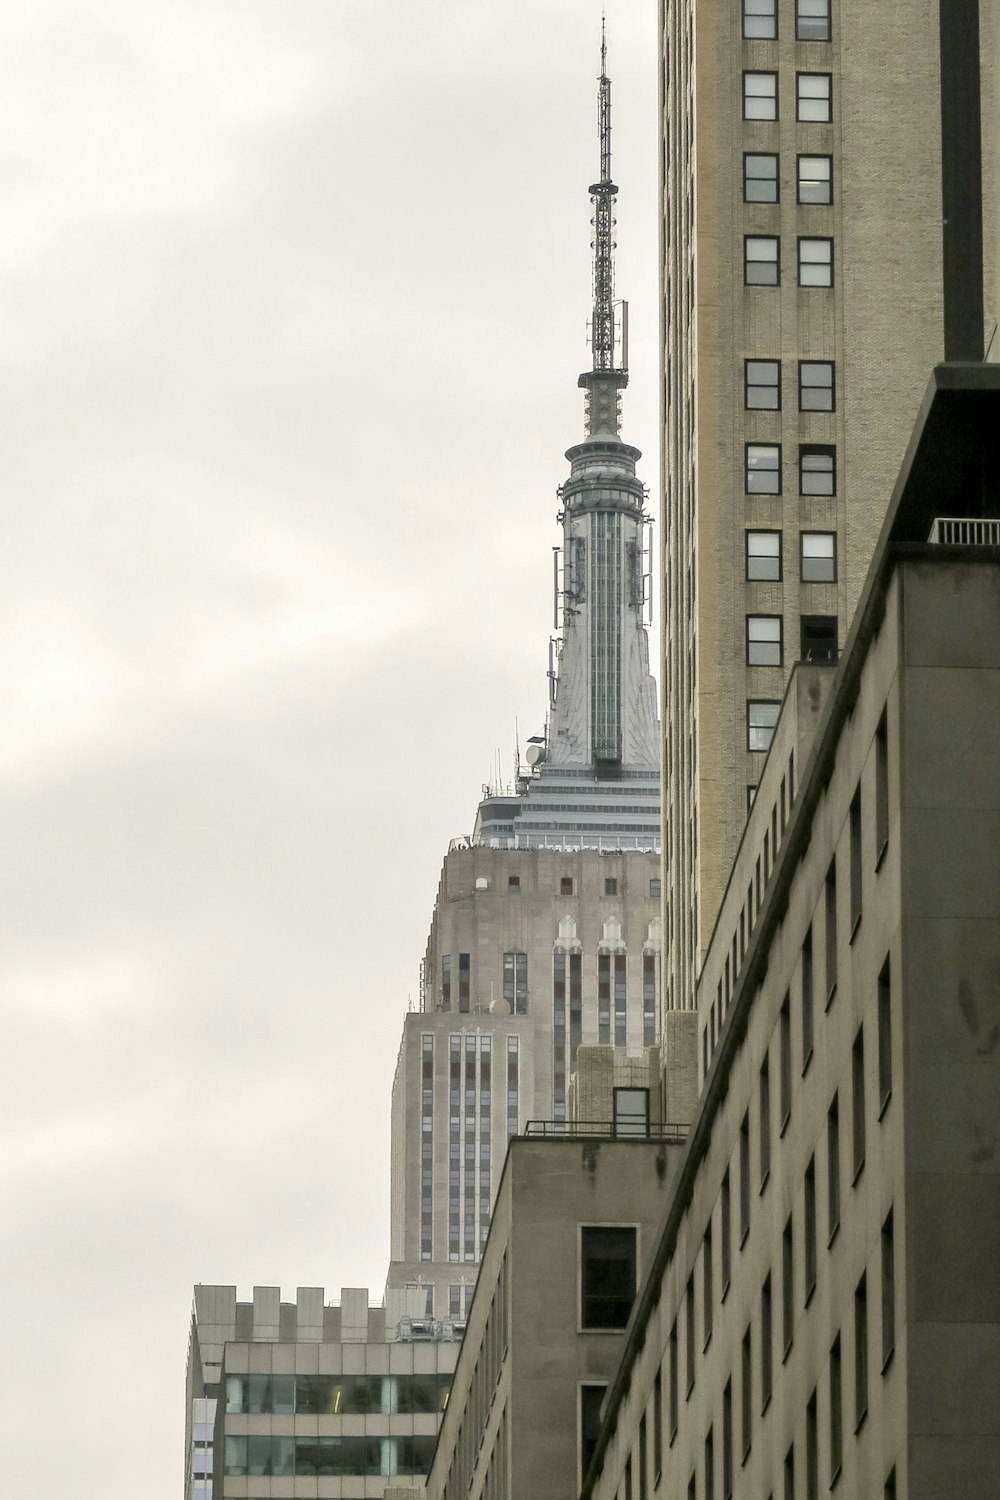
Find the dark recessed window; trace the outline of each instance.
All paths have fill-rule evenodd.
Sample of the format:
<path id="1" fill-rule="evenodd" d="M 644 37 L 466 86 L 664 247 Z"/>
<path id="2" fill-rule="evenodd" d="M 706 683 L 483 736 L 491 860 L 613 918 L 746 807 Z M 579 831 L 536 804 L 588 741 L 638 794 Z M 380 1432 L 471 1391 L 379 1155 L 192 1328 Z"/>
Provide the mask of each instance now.
<path id="1" fill-rule="evenodd" d="M 743 23 L 742 34 L 745 39 L 774 39 L 777 35 L 777 11 L 776 0 L 743 0 Z"/>
<path id="2" fill-rule="evenodd" d="M 884 1371 L 894 1351 L 895 1337 L 895 1295 L 893 1213 L 892 1208 L 882 1226 L 881 1239 L 881 1304 L 882 1326 L 882 1366 Z"/>
<path id="3" fill-rule="evenodd" d="M 804 1182 L 804 1302 L 807 1306 L 816 1287 L 817 1257 L 816 1185 L 815 1178 L 815 1158 L 811 1157 L 806 1170 Z"/>
<path id="4" fill-rule="evenodd" d="M 560 880 L 560 895 L 572 895 L 574 887 L 573 882 L 573 878 L 568 876 L 562 876 Z"/>
<path id="5" fill-rule="evenodd" d="M 617 896 L 618 892 L 618 883 L 616 878 L 605 878 L 604 887 L 604 892 L 605 896 Z"/>
<path id="6" fill-rule="evenodd" d="M 884 708 L 877 729 L 875 743 L 875 864 L 877 869 L 888 842 L 889 830 L 889 780 L 887 712 Z"/>
<path id="7" fill-rule="evenodd" d="M 745 448 L 745 487 L 748 494 L 781 494 L 781 445 L 748 443 Z"/>
<path id="8" fill-rule="evenodd" d="M 838 1231 L 840 1223 L 840 1158 L 839 1135 L 839 1097 L 835 1094 L 828 1111 L 827 1129 L 828 1244 L 832 1242 Z"/>
<path id="9" fill-rule="evenodd" d="M 829 1439 L 830 1447 L 830 1486 L 833 1487 L 842 1467 L 843 1451 L 841 1347 L 839 1334 L 832 1344 L 830 1356 L 830 1396 L 829 1407 L 830 1429 Z"/>
<path id="10" fill-rule="evenodd" d="M 749 530 L 745 533 L 746 539 L 746 577 L 748 581 L 780 581 L 782 576 L 782 564 L 781 549 L 782 533 L 778 531 L 763 531 Z"/>
<path id="11" fill-rule="evenodd" d="M 892 1089 L 892 1037 L 890 960 L 887 956 L 879 976 L 877 1000 L 878 1018 L 878 1054 L 879 1110 L 881 1116 L 890 1098 Z"/>
<path id="12" fill-rule="evenodd" d="M 649 882 L 649 898 L 658 900 L 661 898 L 662 890 L 661 879 L 658 877 L 652 877 Z"/>
<path id="13" fill-rule="evenodd" d="M 745 153 L 743 159 L 744 181 L 744 201 L 751 203 L 778 203 L 780 195 L 779 168 L 779 156 L 775 153 Z"/>
<path id="14" fill-rule="evenodd" d="M 809 583 L 832 582 L 836 581 L 836 534 L 831 532 L 801 532 L 801 577 L 803 582 Z"/>
<path id="15" fill-rule="evenodd" d="M 782 616 L 747 615 L 746 620 L 746 660 L 748 666 L 782 666 Z"/>
<path id="16" fill-rule="evenodd" d="M 749 700 L 747 704 L 747 748 L 751 751 L 765 751 L 769 749 L 780 710 L 780 702 L 767 700 Z"/>
<path id="17" fill-rule="evenodd" d="M 855 1366 L 855 1426 L 856 1430 L 862 1425 L 867 1414 L 868 1404 L 868 1335 L 867 1290 L 866 1274 L 862 1274 L 856 1289 L 854 1306 Z"/>
<path id="18" fill-rule="evenodd" d="M 797 120 L 801 122 L 830 123 L 832 116 L 832 79 L 830 73 L 797 73 Z M 744 79 L 754 75 L 744 74 Z"/>
<path id="19" fill-rule="evenodd" d="M 833 239 L 828 237 L 810 237 L 800 236 L 798 240 L 798 284 L 803 287 L 833 287 Z"/>
<path id="20" fill-rule="evenodd" d="M 526 952 L 510 951 L 503 954 L 503 996 L 510 1008 L 510 1013 L 523 1015 L 528 1013 L 528 958 Z"/>
<path id="21" fill-rule="evenodd" d="M 520 879 L 519 875 L 508 875 L 508 890 L 520 890 Z"/>
<path id="22" fill-rule="evenodd" d="M 745 284 L 753 286 L 777 286 L 780 282 L 780 239 L 776 236 L 744 236 L 744 276 Z"/>
<path id="23" fill-rule="evenodd" d="M 780 381 L 780 361 L 747 359 L 745 363 L 745 402 L 747 410 L 779 410 L 781 404 Z"/>
<path id="24" fill-rule="evenodd" d="M 831 34 L 830 0 L 796 0 L 796 38 L 801 41 L 829 41 Z"/>
<path id="25" fill-rule="evenodd" d="M 827 205 L 832 202 L 832 157 L 828 155 L 799 155 L 797 159 L 797 202 L 802 205 L 818 204 Z"/>
<path id="26" fill-rule="evenodd" d="M 803 360 L 799 362 L 799 407 L 801 411 L 831 411 L 835 409 L 835 377 L 834 362 L 828 361 Z"/>
<path id="27" fill-rule="evenodd" d="M 866 1144 L 865 1062 L 864 1057 L 864 1034 L 863 1025 L 858 1029 L 852 1050 L 852 1157 L 853 1179 L 855 1183 L 864 1167 Z"/>
<path id="28" fill-rule="evenodd" d="M 586 1330 L 623 1329 L 628 1321 L 636 1291 L 636 1231 L 634 1227 L 581 1226 L 581 1277 L 581 1327 Z"/>
<path id="29" fill-rule="evenodd" d="M 743 71 L 743 119 L 748 120 L 773 121 L 778 119 L 777 73 L 772 71 Z M 799 75 L 808 77 L 814 75 Z"/>
<path id="30" fill-rule="evenodd" d="M 590 1462 L 596 1447 L 601 1425 L 601 1407 L 607 1388 L 606 1384 L 585 1384 L 580 1387 L 580 1446 L 581 1476 L 585 1476 L 589 1468 Z"/>
<path id="31" fill-rule="evenodd" d="M 807 496 L 833 496 L 836 492 L 836 449 L 831 445 L 801 445 L 799 449 L 799 484 L 800 494 Z"/>
<path id="32" fill-rule="evenodd" d="M 837 641 L 837 616 L 802 616 L 800 620 L 800 661 L 830 663 L 836 661 L 838 652 Z"/>

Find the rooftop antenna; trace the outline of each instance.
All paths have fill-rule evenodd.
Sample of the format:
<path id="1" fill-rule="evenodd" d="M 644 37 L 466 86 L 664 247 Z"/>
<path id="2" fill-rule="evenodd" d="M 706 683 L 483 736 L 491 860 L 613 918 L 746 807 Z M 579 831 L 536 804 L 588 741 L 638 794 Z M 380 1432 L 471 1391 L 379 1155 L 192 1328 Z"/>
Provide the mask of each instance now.
<path id="1" fill-rule="evenodd" d="M 579 382 L 587 391 L 588 436 L 609 431 L 617 436 L 619 429 L 618 393 L 627 383 L 627 306 L 622 302 L 620 366 L 616 367 L 616 328 L 614 283 L 615 203 L 618 189 L 612 178 L 611 82 L 607 72 L 607 47 L 606 18 L 602 15 L 601 52 L 598 103 L 600 178 L 588 189 L 592 205 L 593 305 L 591 334 L 592 370 L 581 376 Z"/>

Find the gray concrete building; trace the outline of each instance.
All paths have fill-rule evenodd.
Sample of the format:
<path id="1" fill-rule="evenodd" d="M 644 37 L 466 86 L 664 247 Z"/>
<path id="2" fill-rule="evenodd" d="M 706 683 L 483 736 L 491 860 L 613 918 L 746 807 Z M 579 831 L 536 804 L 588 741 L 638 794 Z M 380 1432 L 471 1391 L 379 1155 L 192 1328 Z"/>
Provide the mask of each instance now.
<path id="1" fill-rule="evenodd" d="M 327 1302 L 323 1287 L 298 1288 L 294 1301 L 282 1301 L 279 1287 L 256 1287 L 251 1301 L 238 1301 L 235 1287 L 196 1286 L 187 1374 L 186 1500 L 370 1500 L 415 1477 L 422 1483 L 429 1467 L 458 1352 L 452 1330 L 429 1326 L 406 1291 L 391 1296 L 386 1307 L 370 1307 L 367 1289 L 343 1289 L 339 1303 Z"/>
<path id="2" fill-rule="evenodd" d="M 931 6 L 912 0 L 871 7 L 848 0 L 734 0 L 725 6 L 661 0 L 661 269 L 663 365 L 663 527 L 665 988 L 668 1006 L 689 1008 L 793 663 L 837 657 L 852 619 L 883 515 L 930 368 L 939 360 L 998 358 L 997 311 L 998 7 L 973 0 Z"/>
<path id="3" fill-rule="evenodd" d="M 1000 1456 L 1000 1173 L 997 1139 L 1000 1116 L 1000 886 L 995 865 L 1000 823 L 1000 481 L 1000 368 L 946 365 L 934 371 L 839 667 L 796 666 L 709 948 L 698 992 L 702 1094 L 606 1406 L 582 1500 L 613 1500 L 652 1495 L 814 1498 L 832 1490 L 865 1500 L 995 1497 Z"/>

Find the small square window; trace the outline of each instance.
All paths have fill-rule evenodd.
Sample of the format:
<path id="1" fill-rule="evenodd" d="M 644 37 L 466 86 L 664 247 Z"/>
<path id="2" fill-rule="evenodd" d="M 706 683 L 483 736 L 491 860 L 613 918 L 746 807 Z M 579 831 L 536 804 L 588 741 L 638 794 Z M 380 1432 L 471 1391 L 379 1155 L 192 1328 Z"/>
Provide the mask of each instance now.
<path id="1" fill-rule="evenodd" d="M 745 153 L 743 159 L 744 181 L 744 202 L 777 203 L 780 195 L 779 174 L 779 158 L 777 154 L 769 153 Z"/>
<path id="2" fill-rule="evenodd" d="M 827 123 L 831 122 L 832 79 L 830 73 L 797 73 L 797 120 L 801 122 L 812 122 Z M 745 79 L 752 75 L 743 74 Z"/>
<path id="3" fill-rule="evenodd" d="M 520 879 L 519 875 L 508 875 L 508 890 L 520 890 Z"/>
<path id="4" fill-rule="evenodd" d="M 746 577 L 748 581 L 780 581 L 782 576 L 781 541 L 782 535 L 781 531 L 757 531 L 749 530 L 745 532 L 746 540 Z"/>
<path id="5" fill-rule="evenodd" d="M 604 883 L 604 892 L 605 896 L 617 896 L 618 892 L 618 883 L 616 878 L 608 877 Z"/>
<path id="6" fill-rule="evenodd" d="M 743 23 L 742 34 L 745 39 L 774 39 L 777 35 L 777 17 L 776 0 L 743 0 Z"/>
<path id="7" fill-rule="evenodd" d="M 833 361 L 799 361 L 799 407 L 801 411 L 831 411 L 835 409 L 835 375 Z"/>
<path id="8" fill-rule="evenodd" d="M 744 277 L 746 285 L 761 286 L 777 286 L 780 282 L 780 242 L 777 236 L 744 236 Z"/>
<path id="9" fill-rule="evenodd" d="M 826 237 L 798 237 L 798 277 L 799 285 L 805 287 L 831 287 L 833 283 L 833 239 Z"/>
<path id="10" fill-rule="evenodd" d="M 782 666 L 782 616 L 747 615 L 746 620 L 746 658 L 748 666 Z"/>
<path id="11" fill-rule="evenodd" d="M 743 75 L 743 119 L 748 120 L 774 121 L 778 119 L 777 73 L 772 71 L 765 72 L 745 71 Z"/>
<path id="12" fill-rule="evenodd" d="M 797 159 L 797 202 L 802 205 L 815 204 L 826 205 L 832 203 L 832 157 L 828 155 L 815 156 L 801 155 Z"/>
<path id="13" fill-rule="evenodd" d="M 780 394 L 780 361 L 747 359 L 745 363 L 745 407 L 750 410 L 779 410 L 781 405 Z"/>
<path id="14" fill-rule="evenodd" d="M 573 878 L 569 876 L 562 876 L 560 880 L 560 895 L 572 895 L 574 888 Z"/>
<path id="15" fill-rule="evenodd" d="M 747 444 L 745 451 L 746 472 L 745 477 L 745 486 L 747 494 L 781 494 L 781 449 L 779 445 L 763 444 Z"/>
<path id="16" fill-rule="evenodd" d="M 780 703 L 776 701 L 762 700 L 749 700 L 747 704 L 747 748 L 751 751 L 767 751 L 770 746 L 780 709 Z"/>
<path id="17" fill-rule="evenodd" d="M 796 0 L 796 38 L 801 41 L 829 41 L 831 36 L 830 0 Z"/>
<path id="18" fill-rule="evenodd" d="M 803 582 L 811 583 L 836 581 L 836 534 L 824 532 L 801 532 L 801 578 Z"/>
<path id="19" fill-rule="evenodd" d="M 834 447 L 821 445 L 801 445 L 799 451 L 799 484 L 800 494 L 804 496 L 833 496 L 836 492 L 836 451 Z"/>

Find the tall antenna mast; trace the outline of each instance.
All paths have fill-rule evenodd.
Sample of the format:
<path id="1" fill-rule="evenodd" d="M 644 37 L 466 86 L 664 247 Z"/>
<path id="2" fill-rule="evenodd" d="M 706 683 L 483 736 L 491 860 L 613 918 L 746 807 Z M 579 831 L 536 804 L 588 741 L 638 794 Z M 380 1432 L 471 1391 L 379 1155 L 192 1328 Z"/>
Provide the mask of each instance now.
<path id="1" fill-rule="evenodd" d="M 606 22 L 602 16 L 601 55 L 598 101 L 598 127 L 600 154 L 600 179 L 588 188 L 592 206 L 593 256 L 592 370 L 580 378 L 580 383 L 587 391 L 587 436 L 609 432 L 617 436 L 619 428 L 618 394 L 627 383 L 627 308 L 622 304 L 620 365 L 616 366 L 616 331 L 614 283 L 615 205 L 618 189 L 612 178 L 611 82 L 607 72 L 607 47 Z"/>

